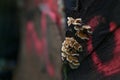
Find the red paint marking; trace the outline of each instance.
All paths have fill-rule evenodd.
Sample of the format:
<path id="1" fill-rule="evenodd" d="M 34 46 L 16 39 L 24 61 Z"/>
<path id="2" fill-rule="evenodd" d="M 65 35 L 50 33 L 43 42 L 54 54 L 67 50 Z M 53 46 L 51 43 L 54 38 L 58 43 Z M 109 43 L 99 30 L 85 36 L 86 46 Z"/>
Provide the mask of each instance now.
<path id="1" fill-rule="evenodd" d="M 116 27 L 117 26 L 115 22 L 111 22 L 109 25 L 110 27 L 110 32 L 112 32 Z"/>
<path id="2" fill-rule="evenodd" d="M 58 11 L 58 7 L 57 0 L 46 0 L 40 1 L 38 0 L 34 0 L 36 8 L 37 6 L 38 8 L 40 4 L 44 4 L 48 6 L 50 10 L 51 11 L 47 11 L 47 13 L 44 9 L 42 12 L 41 16 L 41 20 L 40 24 L 41 22 L 41 27 L 42 37 L 40 40 L 37 35 L 37 34 L 34 29 L 34 25 L 32 21 L 28 22 L 27 25 L 26 39 L 27 51 L 29 51 L 29 53 L 32 49 L 32 41 L 33 43 L 34 48 L 35 46 L 35 51 L 36 51 L 38 56 L 42 56 L 45 57 L 45 61 L 47 70 L 49 75 L 52 77 L 56 74 L 55 73 L 53 66 L 50 61 L 48 55 L 47 43 L 46 38 L 46 32 L 47 28 L 46 21 L 46 16 L 49 16 L 51 18 L 53 22 L 57 23 L 58 27 L 59 30 L 60 28 L 60 32 L 62 28 L 61 28 L 62 26 L 60 25 L 62 25 L 60 13 L 59 15 Z"/>
<path id="3" fill-rule="evenodd" d="M 27 47 L 30 49 L 27 51 L 31 51 L 32 42 L 33 40 L 35 48 L 37 52 L 37 53 L 42 54 L 42 50 L 43 50 L 41 46 L 42 43 L 41 40 L 39 40 L 35 31 L 34 30 L 34 25 L 32 21 L 31 21 L 27 23 L 27 37 L 26 35 L 27 39 L 26 38 L 27 42 Z"/>
<path id="4" fill-rule="evenodd" d="M 120 29 L 119 29 L 114 33 L 114 37 L 115 45 L 114 49 L 112 53 L 114 54 L 113 59 L 112 59 L 108 62 L 102 63 L 102 62 L 96 52 L 93 53 L 92 56 L 91 56 L 95 66 L 98 72 L 103 74 L 105 76 L 109 76 L 117 73 L 120 72 L 120 62 L 119 64 L 120 58 Z M 99 23 L 98 19 L 94 18 L 90 21 L 90 26 L 91 24 L 93 31 L 94 29 L 98 24 Z M 88 50 L 90 53 L 93 49 L 92 40 L 91 38 L 88 42 Z M 110 31 L 113 31 L 115 29 L 116 25 L 114 22 L 111 22 L 110 25 Z M 95 19 L 95 23 L 94 21 Z"/>
<path id="5" fill-rule="evenodd" d="M 38 56 L 40 56 L 44 57 L 46 65 L 46 70 L 47 68 L 48 74 L 52 77 L 53 77 L 55 73 L 53 66 L 50 61 L 48 55 L 47 43 L 45 35 L 46 32 L 45 33 L 46 29 L 47 28 L 42 27 L 43 31 L 42 29 L 43 32 L 42 32 L 44 35 L 40 40 L 37 35 L 37 34 L 34 29 L 34 25 L 32 21 L 29 21 L 26 26 L 27 31 L 26 34 L 27 34 L 26 37 L 26 45 L 28 53 L 30 53 L 32 49 L 32 44 L 33 42 L 33 47 L 34 47 L 36 52 Z"/>
<path id="6" fill-rule="evenodd" d="M 88 23 L 91 27 L 94 32 L 95 27 L 99 25 L 101 22 L 105 22 L 105 19 L 103 17 L 99 16 L 96 16 L 92 18 Z"/>

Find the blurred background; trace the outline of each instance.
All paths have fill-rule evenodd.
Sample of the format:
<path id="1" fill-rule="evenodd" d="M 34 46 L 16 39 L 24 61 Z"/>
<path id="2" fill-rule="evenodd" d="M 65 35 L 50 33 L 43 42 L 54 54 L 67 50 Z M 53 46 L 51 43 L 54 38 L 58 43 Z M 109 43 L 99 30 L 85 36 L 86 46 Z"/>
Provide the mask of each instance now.
<path id="1" fill-rule="evenodd" d="M 0 0 L 0 80 L 61 80 L 61 65 L 60 52 L 61 44 L 64 38 L 65 32 L 65 24 L 66 26 L 65 19 L 65 10 L 70 7 L 71 4 L 69 2 L 74 0 L 71 0 L 67 3 L 68 0 L 64 0 L 66 1 L 64 2 L 61 0 Z M 66 9 L 65 7 L 64 5 L 66 5 Z"/>

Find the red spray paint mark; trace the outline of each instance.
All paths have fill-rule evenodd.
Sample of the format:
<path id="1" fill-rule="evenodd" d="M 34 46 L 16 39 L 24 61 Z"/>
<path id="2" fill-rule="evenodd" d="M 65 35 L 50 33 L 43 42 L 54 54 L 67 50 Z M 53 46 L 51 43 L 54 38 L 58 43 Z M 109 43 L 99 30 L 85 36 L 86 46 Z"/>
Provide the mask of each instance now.
<path id="1" fill-rule="evenodd" d="M 26 40 L 27 44 L 28 51 L 32 50 L 31 49 L 31 45 L 32 46 L 31 44 L 33 40 L 34 44 L 36 50 L 38 54 L 42 54 L 42 49 L 43 51 L 42 46 L 42 40 L 39 40 L 35 31 L 34 30 L 34 25 L 32 21 L 31 21 L 27 23 L 27 37 L 26 35 L 27 39 L 26 38 L 27 42 Z"/>
<path id="2" fill-rule="evenodd" d="M 94 32 L 95 27 L 99 25 L 100 23 L 104 23 L 105 21 L 106 20 L 102 17 L 100 16 L 96 16 L 92 18 L 88 23 L 91 27 Z"/>
<path id="3" fill-rule="evenodd" d="M 26 31 L 27 37 L 26 35 L 27 39 L 26 37 L 27 49 L 27 51 L 31 52 L 29 51 L 33 48 L 30 47 L 32 46 L 31 44 L 33 41 L 34 46 L 38 56 L 44 56 L 45 58 L 46 67 L 49 74 L 49 75 L 53 77 L 55 74 L 55 72 L 53 66 L 50 61 L 48 55 L 47 43 L 46 38 L 46 29 L 47 31 L 46 22 L 46 16 L 49 16 L 52 20 L 54 22 L 58 25 L 58 28 L 61 32 L 61 24 L 62 26 L 60 14 L 58 13 L 58 9 L 57 0 L 43 0 L 42 3 L 39 2 L 41 1 L 37 0 L 34 0 L 37 8 L 38 7 L 39 7 L 40 4 L 43 4 L 47 5 L 50 10 L 49 11 L 43 10 L 41 14 L 41 20 L 40 24 L 41 22 L 41 27 L 42 37 L 40 40 L 37 35 L 37 34 L 34 29 L 34 25 L 32 21 L 28 22 L 27 25 L 27 33 Z"/>
<path id="4" fill-rule="evenodd" d="M 104 76 L 108 76 L 113 75 L 119 72 L 120 72 L 120 62 L 119 64 L 120 58 L 120 34 L 119 36 L 120 32 L 120 29 L 119 29 L 114 33 L 114 37 L 115 45 L 114 49 L 112 53 L 114 54 L 113 58 L 108 62 L 102 63 L 102 62 L 96 52 L 93 53 L 92 56 L 91 56 L 95 66 L 98 72 L 103 74 Z M 94 18 L 90 21 L 90 24 L 92 28 L 93 31 L 94 29 L 98 24 L 99 22 L 99 19 L 97 19 L 101 17 L 96 17 Z M 93 49 L 92 40 L 91 38 L 88 42 L 88 50 L 90 53 Z M 113 22 L 111 22 L 109 26 L 110 26 L 110 31 L 112 31 L 116 28 L 116 24 Z"/>
<path id="5" fill-rule="evenodd" d="M 34 25 L 32 21 L 31 21 L 27 23 L 27 34 L 26 38 L 27 36 L 26 41 L 27 45 L 26 43 L 27 47 L 28 54 L 29 53 L 30 53 L 32 49 L 32 42 L 33 44 L 33 45 L 38 56 L 40 56 L 44 57 L 47 71 L 48 71 L 48 74 L 53 77 L 54 75 L 54 70 L 53 66 L 50 61 L 48 56 L 48 52 L 47 45 L 46 37 L 42 37 L 42 39 L 39 39 L 37 35 L 37 34 L 34 29 Z M 43 33 L 45 33 L 44 30 Z"/>

